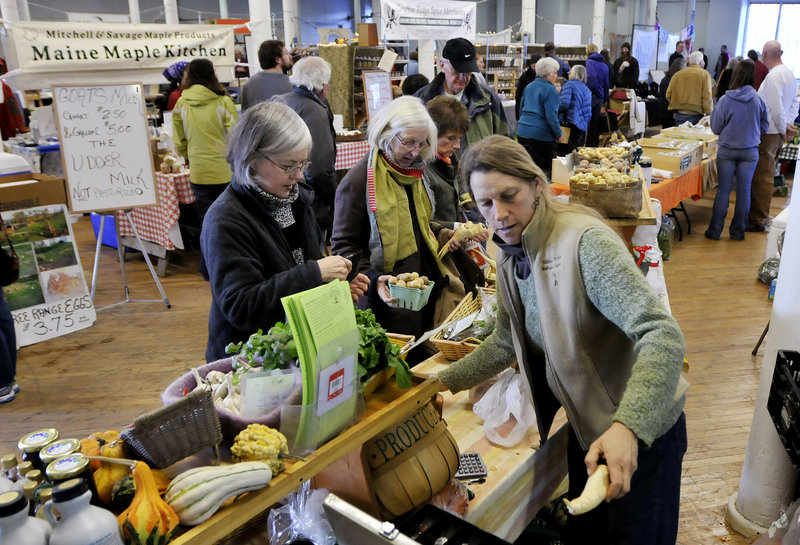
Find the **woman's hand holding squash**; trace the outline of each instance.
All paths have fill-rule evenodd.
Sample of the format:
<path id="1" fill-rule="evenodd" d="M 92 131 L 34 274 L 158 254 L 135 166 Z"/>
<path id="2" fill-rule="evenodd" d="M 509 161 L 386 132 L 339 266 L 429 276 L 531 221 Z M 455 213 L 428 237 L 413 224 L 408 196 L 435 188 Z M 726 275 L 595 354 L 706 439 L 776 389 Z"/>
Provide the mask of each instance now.
<path id="1" fill-rule="evenodd" d="M 622 497 L 630 491 L 631 479 L 637 468 L 638 452 L 638 440 L 634 433 L 626 426 L 620 422 L 614 422 L 599 438 L 592 443 L 585 458 L 585 462 L 589 475 L 596 470 L 599 458 L 603 457 L 606 461 L 611 481 L 606 499 L 608 501 Z"/>
<path id="2" fill-rule="evenodd" d="M 346 280 L 352 266 L 351 262 L 345 258 L 340 256 L 327 256 L 317 261 L 323 282 L 326 283 L 336 279 L 342 280 Z"/>

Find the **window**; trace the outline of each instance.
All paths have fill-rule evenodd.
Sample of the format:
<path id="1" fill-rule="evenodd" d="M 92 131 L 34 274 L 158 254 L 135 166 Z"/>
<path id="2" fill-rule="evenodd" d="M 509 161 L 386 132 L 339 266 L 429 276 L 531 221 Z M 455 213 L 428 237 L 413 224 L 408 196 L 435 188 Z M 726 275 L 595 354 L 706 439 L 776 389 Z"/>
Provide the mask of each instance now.
<path id="1" fill-rule="evenodd" d="M 800 17 L 800 4 L 779 2 L 781 3 L 752 3 L 748 6 L 748 10 L 743 51 L 743 56 L 748 51 L 752 49 L 761 54 L 765 41 L 778 39 L 784 52 L 782 60 L 792 71 L 800 79 L 800 35 L 797 31 L 796 22 Z M 791 21 L 795 21 L 793 26 Z"/>

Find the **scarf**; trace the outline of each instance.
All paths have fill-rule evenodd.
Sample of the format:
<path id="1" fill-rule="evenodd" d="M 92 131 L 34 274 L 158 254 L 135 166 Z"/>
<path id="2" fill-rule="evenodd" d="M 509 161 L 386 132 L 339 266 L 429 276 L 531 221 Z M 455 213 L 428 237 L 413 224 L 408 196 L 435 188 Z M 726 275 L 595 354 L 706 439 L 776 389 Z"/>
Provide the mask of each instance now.
<path id="1" fill-rule="evenodd" d="M 260 198 L 267 211 L 268 215 L 274 219 L 281 229 L 285 229 L 295 223 L 295 218 L 292 208 L 292 204 L 299 198 L 299 185 L 295 184 L 287 198 L 281 198 L 266 192 L 260 187 L 256 185 L 252 186 L 254 194 Z M 304 253 L 302 248 L 294 248 L 291 251 L 294 262 L 299 265 L 305 263 Z"/>
<path id="2" fill-rule="evenodd" d="M 397 262 L 419 252 L 413 232 L 413 222 L 417 223 L 422 237 L 435 260 L 440 271 L 446 275 L 446 270 L 438 257 L 439 245 L 430 228 L 430 219 L 432 212 L 430 200 L 421 179 L 424 168 L 415 168 L 407 169 L 395 164 L 383 153 L 373 148 L 367 172 L 367 189 L 368 209 L 371 225 L 375 225 L 383 255 L 383 271 L 391 272 Z M 412 218 L 406 190 L 410 185 L 416 216 Z M 374 231 L 371 238 L 375 238 Z"/>
<path id="3" fill-rule="evenodd" d="M 287 198 L 282 198 L 268 193 L 258 186 L 253 186 L 256 195 L 260 197 L 268 213 L 278 224 L 282 230 L 294 224 L 295 220 L 292 208 L 292 204 L 296 201 L 299 196 L 299 185 L 295 184 Z"/>
<path id="4" fill-rule="evenodd" d="M 531 266 L 521 242 L 513 245 L 505 243 L 496 235 L 494 235 L 493 240 L 498 247 L 505 253 L 511 255 L 514 261 L 515 273 L 523 280 L 527 279 L 531 272 Z"/>

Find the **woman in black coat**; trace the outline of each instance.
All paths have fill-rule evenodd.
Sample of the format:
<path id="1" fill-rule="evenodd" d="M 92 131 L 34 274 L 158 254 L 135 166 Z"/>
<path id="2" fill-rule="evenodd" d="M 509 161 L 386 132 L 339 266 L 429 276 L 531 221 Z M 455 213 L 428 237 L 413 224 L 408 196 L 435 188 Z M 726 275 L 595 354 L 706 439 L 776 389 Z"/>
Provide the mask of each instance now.
<path id="1" fill-rule="evenodd" d="M 310 132 L 301 118 L 288 106 L 273 101 L 248 108 L 230 134 L 227 155 L 233 174 L 231 184 L 209 209 L 201 236 L 201 244 L 208 268 L 212 295 L 206 360 L 211 361 L 225 357 L 225 347 L 228 343 L 245 341 L 260 328 L 265 331 L 286 316 L 280 301 L 282 297 L 319 286 L 335 279 L 345 280 L 351 269 L 351 262 L 340 256 L 323 257 L 324 246 L 312 209 L 312 193 L 302 182 L 312 142 Z M 368 282 L 362 274 L 350 283 L 354 298 L 364 293 Z"/>

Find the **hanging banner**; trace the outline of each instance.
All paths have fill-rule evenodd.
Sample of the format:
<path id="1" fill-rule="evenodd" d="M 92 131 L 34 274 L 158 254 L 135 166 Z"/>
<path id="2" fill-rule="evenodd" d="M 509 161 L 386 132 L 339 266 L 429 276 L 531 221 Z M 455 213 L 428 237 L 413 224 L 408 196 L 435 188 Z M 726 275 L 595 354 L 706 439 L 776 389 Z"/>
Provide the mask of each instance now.
<path id="1" fill-rule="evenodd" d="M 391 40 L 419 39 L 444 40 L 459 37 L 463 37 L 471 41 L 475 40 L 476 4 L 472 2 L 442 0 L 434 2 L 419 0 L 382 0 L 382 29 L 384 39 Z"/>
<path id="2" fill-rule="evenodd" d="M 23 347 L 92 326 L 96 319 L 95 309 L 87 286 L 71 227 L 67 219 L 67 208 L 63 205 L 49 206 L 2 212 L 9 236 L 19 257 L 20 271 L 18 281 L 3 288 L 5 299 L 11 310 L 18 346 Z M 3 247 L 7 249 L 7 244 L 3 240 Z"/>
<path id="3" fill-rule="evenodd" d="M 107 23 L 47 22 L 26 22 L 12 22 L 13 37 L 16 47 L 19 67 L 24 71 L 39 72 L 52 72 L 98 70 L 125 70 L 147 68 L 166 68 L 178 61 L 190 61 L 195 58 L 206 58 L 212 61 L 216 68 L 231 67 L 235 64 L 233 28 L 214 25 L 111 24 Z"/>

